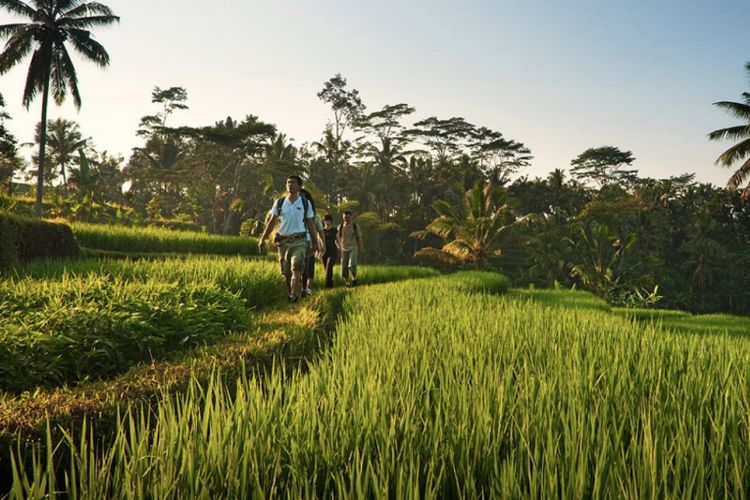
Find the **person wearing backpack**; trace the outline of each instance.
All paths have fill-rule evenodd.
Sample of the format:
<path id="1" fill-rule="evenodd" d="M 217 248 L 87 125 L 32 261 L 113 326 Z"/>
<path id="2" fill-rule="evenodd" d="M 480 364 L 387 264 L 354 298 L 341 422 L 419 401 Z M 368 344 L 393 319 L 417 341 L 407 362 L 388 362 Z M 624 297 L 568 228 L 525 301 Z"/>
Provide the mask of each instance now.
<path id="1" fill-rule="evenodd" d="M 307 248 L 305 266 L 302 276 L 302 284 L 303 288 L 302 293 L 308 296 L 312 294 L 312 289 L 314 280 L 315 270 L 316 254 L 312 250 L 312 237 L 309 231 L 306 237 Z M 311 207 L 314 214 L 314 222 L 318 236 L 318 248 L 323 250 L 323 244 L 321 240 L 324 228 L 321 220 L 316 210 L 314 201 L 311 194 L 305 189 L 300 189 L 300 196 L 307 200 Z"/>
<path id="2" fill-rule="evenodd" d="M 323 219 L 324 227 L 323 231 L 324 239 L 324 243 L 322 259 L 325 271 L 325 288 L 334 288 L 333 272 L 335 264 L 338 259 L 338 229 L 333 226 L 333 219 L 331 214 L 326 214 Z"/>
<path id="3" fill-rule="evenodd" d="M 290 175 L 286 182 L 287 196 L 274 201 L 271 211 L 271 216 L 259 240 L 259 251 L 263 254 L 265 247 L 265 241 L 275 225 L 277 220 L 281 220 L 274 242 L 278 248 L 280 267 L 285 278 L 288 290 L 288 302 L 293 303 L 298 302 L 302 293 L 302 273 L 304 269 L 306 253 L 306 235 L 309 231 L 311 237 L 311 250 L 315 253 L 318 249 L 318 236 L 314 221 L 314 213 L 310 204 L 299 194 L 302 184 L 301 178 L 296 175 Z"/>
<path id="4" fill-rule="evenodd" d="M 338 228 L 338 240 L 342 255 L 341 260 L 341 275 L 345 282 L 347 287 L 357 286 L 357 261 L 359 255 L 364 255 L 364 247 L 361 232 L 357 224 L 352 219 L 352 214 L 350 210 L 344 211 L 343 221 Z M 349 278 L 351 273 L 351 281 Z"/>

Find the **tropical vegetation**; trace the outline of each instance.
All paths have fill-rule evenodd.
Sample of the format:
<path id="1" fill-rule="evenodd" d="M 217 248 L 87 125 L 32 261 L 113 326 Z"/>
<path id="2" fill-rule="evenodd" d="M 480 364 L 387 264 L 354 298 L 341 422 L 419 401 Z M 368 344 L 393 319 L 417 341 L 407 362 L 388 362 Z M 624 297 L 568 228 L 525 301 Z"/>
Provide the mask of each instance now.
<path id="1" fill-rule="evenodd" d="M 47 131 L 47 110 L 50 90 L 56 104 L 61 104 L 69 92 L 75 105 L 79 109 L 82 103 L 78 85 L 77 73 L 65 43 L 71 44 L 80 55 L 102 67 L 109 65 L 109 56 L 103 46 L 94 40 L 88 28 L 111 25 L 119 20 L 106 5 L 96 2 L 84 2 L 80 0 L 33 0 L 30 5 L 20 0 L 0 0 L 0 7 L 15 15 L 26 19 L 31 22 L 0 25 L 0 39 L 7 38 L 6 46 L 0 56 L 0 76 L 19 63 L 33 50 L 23 96 L 23 104 L 28 108 L 39 93 L 42 98 L 41 124 L 39 132 L 39 149 L 37 175 L 36 215 L 41 216 L 44 184 Z"/>

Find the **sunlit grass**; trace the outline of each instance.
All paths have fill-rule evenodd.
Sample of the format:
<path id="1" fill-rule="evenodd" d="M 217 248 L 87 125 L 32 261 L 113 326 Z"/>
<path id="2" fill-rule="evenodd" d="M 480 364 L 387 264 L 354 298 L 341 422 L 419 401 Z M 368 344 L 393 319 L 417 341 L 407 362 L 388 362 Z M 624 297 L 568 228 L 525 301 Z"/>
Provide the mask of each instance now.
<path id="1" fill-rule="evenodd" d="M 214 235 L 203 233 L 184 231 L 175 231 L 163 228 L 148 227 L 144 228 L 139 228 L 101 224 L 72 223 L 73 231 L 80 245 L 84 248 L 131 254 L 178 253 L 201 254 L 237 255 L 258 255 L 258 239 L 249 237 Z"/>
<path id="2" fill-rule="evenodd" d="M 523 297 L 493 295 L 507 284 L 486 275 L 483 284 L 457 276 L 368 287 L 350 296 L 345 317 L 327 354 L 306 373 L 285 374 L 282 366 L 261 379 L 239 380 L 237 393 L 229 393 L 218 383 L 194 387 L 184 396 L 166 398 L 153 418 L 130 412 L 116 433 L 114 444 L 95 460 L 91 441 L 84 434 L 73 437 L 58 453 L 72 453 L 71 465 L 55 486 L 81 497 L 157 497 L 350 496 L 409 498 L 478 497 L 671 497 L 746 497 L 750 466 L 749 438 L 750 390 L 747 385 L 750 343 L 724 336 L 678 335 L 594 308 L 571 308 L 540 304 Z M 26 488 L 19 468 L 16 493 L 26 494 L 50 479 L 46 455 L 41 454 Z"/>

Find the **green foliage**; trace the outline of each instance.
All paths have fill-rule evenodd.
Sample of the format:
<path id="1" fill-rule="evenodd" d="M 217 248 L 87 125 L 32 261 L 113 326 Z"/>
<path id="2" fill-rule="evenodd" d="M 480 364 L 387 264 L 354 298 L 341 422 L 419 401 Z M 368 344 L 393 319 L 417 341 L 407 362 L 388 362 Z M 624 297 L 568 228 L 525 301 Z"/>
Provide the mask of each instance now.
<path id="1" fill-rule="evenodd" d="M 657 284 L 651 291 L 644 289 L 635 288 L 631 290 L 625 290 L 611 300 L 612 304 L 618 306 L 622 306 L 630 308 L 653 308 L 664 297 L 658 294 L 659 288 Z"/>
<path id="2" fill-rule="evenodd" d="M 742 187 L 750 174 L 750 161 L 746 161 L 750 155 L 750 132 L 747 127 L 750 120 L 750 92 L 742 92 L 743 102 L 731 102 L 725 101 L 715 102 L 714 105 L 746 123 L 739 125 L 716 130 L 708 134 L 708 138 L 712 140 L 719 140 L 730 139 L 739 141 L 720 155 L 715 162 L 718 166 L 729 167 L 738 162 L 742 163 L 732 175 L 727 182 L 727 188 L 734 190 Z M 742 199 L 750 199 L 750 183 L 742 191 Z M 745 64 L 745 68 L 750 76 L 750 62 Z"/>
<path id="3" fill-rule="evenodd" d="M 571 173 L 575 178 L 586 181 L 592 181 L 600 187 L 615 184 L 627 183 L 632 181 L 636 178 L 637 170 L 623 170 L 623 166 L 629 166 L 636 160 L 630 151 L 621 151 L 618 147 L 608 146 L 589 148 L 571 161 Z"/>
<path id="4" fill-rule="evenodd" d="M 58 443 L 49 439 L 44 453 L 15 455 L 15 496 L 64 490 L 70 497 L 85 491 L 93 497 L 241 497 L 251 490 L 256 496 L 311 497 L 518 498 L 535 497 L 593 498 L 626 497 L 643 498 L 746 497 L 747 485 L 741 472 L 750 465 L 747 445 L 749 343 L 723 335 L 691 335 L 610 313 L 605 303 L 590 294 L 559 291 L 529 291 L 532 297 L 502 296 L 502 280 L 493 275 L 457 275 L 435 279 L 415 280 L 357 291 L 348 299 L 335 339 L 326 355 L 302 374 L 278 366 L 259 377 L 242 377 L 231 391 L 215 379 L 205 385 L 193 384 L 184 395 L 165 397 L 153 412 L 127 409 L 106 449 L 84 432 Z M 71 456 L 66 483 L 50 484 L 56 460 Z"/>
<path id="5" fill-rule="evenodd" d="M 133 283 L 101 277 L 91 277 L 80 279 L 64 277 L 63 281 L 51 283 L 28 280 L 0 282 L 0 389 L 15 392 L 53 384 L 73 383 L 93 377 L 107 377 L 120 372 L 136 363 L 146 361 L 174 350 L 208 342 L 228 332 L 247 327 L 248 316 L 244 306 L 237 296 L 213 284 Z"/>
<path id="6" fill-rule="evenodd" d="M 416 251 L 415 256 L 426 256 L 449 262 L 473 264 L 477 270 L 483 269 L 490 258 L 501 253 L 501 238 L 512 225 L 521 222 L 524 218 L 517 219 L 513 216 L 511 208 L 507 202 L 505 191 L 491 184 L 484 185 L 477 183 L 472 189 L 466 192 L 464 205 L 465 215 L 457 211 L 446 202 L 437 200 L 433 206 L 439 216 L 430 223 L 425 230 L 413 233 L 414 237 L 424 239 L 430 234 L 441 238 L 445 243 L 441 249 L 426 247 Z"/>
<path id="7" fill-rule="evenodd" d="M 164 228 L 135 228 L 96 224 L 74 223 L 73 230 L 82 247 L 93 249 L 128 253 L 133 254 L 175 253 L 236 255 L 258 255 L 257 239 L 237 236 L 223 236 L 187 231 L 175 231 Z"/>
<path id="8" fill-rule="evenodd" d="M 67 0 L 53 0 L 42 2 L 36 2 L 31 6 L 19 1 L 3 1 L 0 6 L 16 15 L 27 19 L 29 23 L 17 23 L 0 26 L 0 38 L 9 38 L 4 50 L 0 55 L 0 75 L 8 71 L 33 51 L 23 95 L 23 103 L 27 108 L 39 93 L 42 97 L 42 107 L 37 176 L 37 194 L 34 213 L 40 217 L 42 210 L 45 166 L 45 146 L 47 135 L 47 115 L 48 95 L 50 91 L 56 104 L 61 105 L 69 91 L 77 108 L 81 107 L 81 98 L 78 87 L 78 77 L 67 48 L 71 44 L 80 55 L 102 67 L 109 66 L 109 56 L 104 47 L 93 39 L 88 27 L 112 25 L 120 20 L 106 5 L 97 2 L 73 3 Z"/>
<path id="9" fill-rule="evenodd" d="M 48 222 L 9 214 L 0 212 L 0 271 L 6 271 L 13 266 L 36 259 L 53 258 L 67 258 L 76 257 L 81 253 L 70 226 L 64 224 Z"/>

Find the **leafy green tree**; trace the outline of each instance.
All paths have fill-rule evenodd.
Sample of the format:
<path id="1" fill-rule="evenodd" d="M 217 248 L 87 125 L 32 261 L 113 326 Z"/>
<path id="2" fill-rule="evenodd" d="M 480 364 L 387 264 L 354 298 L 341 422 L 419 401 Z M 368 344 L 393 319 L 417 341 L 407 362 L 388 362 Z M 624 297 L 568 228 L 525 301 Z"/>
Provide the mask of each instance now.
<path id="1" fill-rule="evenodd" d="M 476 127 L 461 117 L 454 117 L 447 119 L 440 119 L 433 116 L 415 123 L 407 132 L 413 138 L 421 141 L 432 153 L 436 162 L 440 164 L 446 164 L 466 153 L 469 139 L 475 135 Z"/>
<path id="2" fill-rule="evenodd" d="M 182 87 L 172 87 L 165 89 L 155 86 L 152 92 L 152 103 L 161 105 L 163 108 L 160 113 L 153 115 L 142 116 L 137 135 L 148 138 L 160 132 L 163 132 L 166 126 L 167 118 L 176 110 L 188 110 L 186 102 L 188 97 L 186 89 Z"/>
<path id="3" fill-rule="evenodd" d="M 10 115 L 3 110 L 5 103 L 2 95 L 0 93 L 0 182 L 9 194 L 12 192 L 12 181 L 14 174 L 23 166 L 23 161 L 18 153 L 17 140 L 5 126 L 5 121 L 10 119 Z"/>
<path id="4" fill-rule="evenodd" d="M 355 123 L 365 110 L 365 106 L 360 98 L 358 90 L 354 89 L 350 90 L 347 89 L 347 80 L 339 74 L 336 75 L 324 83 L 324 88 L 316 95 L 324 102 L 330 105 L 334 113 L 334 120 L 331 129 L 334 138 L 337 142 L 341 141 L 346 128 Z"/>
<path id="5" fill-rule="evenodd" d="M 266 173 L 271 176 L 270 184 L 274 186 L 280 185 L 285 181 L 286 177 L 294 171 L 297 164 L 298 153 L 297 149 L 289 140 L 285 134 L 281 133 L 277 133 L 275 137 L 263 147 L 263 166 Z"/>
<path id="6" fill-rule="evenodd" d="M 628 250 L 636 241 L 635 233 L 629 233 L 623 241 L 605 225 L 597 222 L 576 225 L 577 239 L 571 239 L 571 243 L 578 256 L 577 263 L 571 267 L 571 276 L 575 278 L 585 287 L 604 299 L 611 300 L 620 289 L 627 288 L 625 281 L 627 272 L 622 269 Z"/>
<path id="7" fill-rule="evenodd" d="M 635 159 L 630 151 L 621 151 L 618 147 L 608 146 L 603 146 L 596 148 L 589 148 L 571 161 L 571 175 L 577 179 L 584 181 L 592 181 L 600 188 L 608 185 L 625 183 L 633 181 L 636 177 L 637 171 L 624 169 L 623 167 L 632 165 Z"/>
<path id="8" fill-rule="evenodd" d="M 127 179 L 131 184 L 128 194 L 131 201 L 140 209 L 150 206 L 151 217 L 170 217 L 182 200 L 182 190 L 187 179 L 182 163 L 188 150 L 185 138 L 167 127 L 167 119 L 177 110 L 187 110 L 187 91 L 181 87 L 171 87 L 165 90 L 154 86 L 151 98 L 152 103 L 158 105 L 162 108 L 159 113 L 142 117 L 137 134 L 145 139 L 145 144 L 141 147 L 134 148 L 130 159 L 124 170 Z"/>
<path id="9" fill-rule="evenodd" d="M 502 237 L 513 225 L 521 222 L 528 217 L 517 218 L 513 213 L 511 207 L 506 198 L 507 194 L 505 190 L 490 183 L 477 183 L 474 187 L 466 192 L 463 209 L 465 213 L 460 212 L 444 201 L 436 201 L 433 206 L 438 215 L 423 231 L 417 231 L 411 235 L 422 240 L 430 235 L 438 236 L 445 244 L 440 248 L 426 247 L 417 251 L 414 255 L 436 258 L 445 262 L 462 264 L 466 263 L 473 264 L 478 271 L 486 267 L 488 259 L 494 256 L 499 256 L 502 250 Z"/>
<path id="10" fill-rule="evenodd" d="M 414 112 L 414 109 L 405 104 L 385 105 L 381 110 L 359 118 L 355 126 L 356 130 L 364 134 L 358 141 L 358 154 L 362 159 L 363 188 L 361 192 L 360 201 L 363 207 L 373 207 L 381 217 L 388 218 L 394 216 L 398 207 L 403 207 L 408 191 L 404 189 L 406 178 L 405 174 L 408 164 L 406 147 L 409 139 L 404 133 L 405 128 L 401 123 L 402 118 Z"/>
<path id="11" fill-rule="evenodd" d="M 505 185 L 510 181 L 510 177 L 515 174 L 521 169 L 529 166 L 533 158 L 529 149 L 521 143 L 503 137 L 502 133 L 483 127 L 474 130 L 470 139 L 471 156 L 478 161 L 481 169 L 492 183 L 500 185 Z"/>
<path id="12" fill-rule="evenodd" d="M 750 174 L 750 92 L 742 92 L 743 102 L 720 101 L 713 104 L 735 117 L 746 123 L 730 127 L 716 130 L 708 134 L 709 140 L 722 140 L 727 139 L 739 142 L 729 148 L 718 157 L 715 163 L 720 166 L 729 168 L 737 162 L 741 162 L 740 166 L 730 177 L 727 183 L 727 188 L 733 190 L 741 188 Z M 750 183 L 741 190 L 743 199 L 750 199 Z M 750 61 L 744 66 L 750 77 Z"/>
<path id="13" fill-rule="evenodd" d="M 329 205 L 333 206 L 341 201 L 347 177 L 351 174 L 349 161 L 352 151 L 352 142 L 344 139 L 344 134 L 347 129 L 353 127 L 366 109 L 356 89 L 347 90 L 347 80 L 339 74 L 336 75 L 324 83 L 323 89 L 317 95 L 322 101 L 330 105 L 334 115 L 334 120 L 326 125 L 322 139 L 312 144 L 325 161 L 320 162 L 320 155 L 315 163 L 318 171 L 325 171 L 328 182 L 325 186 L 329 193 Z"/>
<path id="14" fill-rule="evenodd" d="M 209 127 L 182 127 L 170 130 L 170 132 L 189 141 L 189 146 L 181 167 L 187 174 L 184 184 L 185 196 L 191 203 L 189 215 L 200 214 L 203 223 L 210 222 L 211 230 L 228 234 L 237 234 L 243 215 L 256 217 L 267 210 L 271 198 L 265 196 L 272 183 L 266 179 L 263 169 L 269 144 L 276 135 L 275 127 L 259 120 L 257 116 L 249 115 L 240 123 L 230 117 Z"/>
<path id="15" fill-rule="evenodd" d="M 60 105 L 69 91 L 72 96 L 75 106 L 80 109 L 81 103 L 76 70 L 66 47 L 66 42 L 70 43 L 78 53 L 102 67 L 109 65 L 109 56 L 103 46 L 94 40 L 88 28 L 112 25 L 119 20 L 106 5 L 96 2 L 83 2 L 79 0 L 34 0 L 31 5 L 19 0 L 0 0 L 0 6 L 11 13 L 29 19 L 29 23 L 4 24 L 0 26 L 0 38 L 8 38 L 4 50 L 0 55 L 0 74 L 6 73 L 33 50 L 23 96 L 23 104 L 28 108 L 38 93 L 42 93 L 41 133 L 35 210 L 36 216 L 41 216 L 44 185 L 44 176 L 48 96 L 51 89 L 56 104 Z"/>
<path id="16" fill-rule="evenodd" d="M 48 121 L 46 143 L 47 155 L 50 163 L 57 166 L 59 174 L 51 168 L 46 170 L 45 175 L 47 183 L 52 181 L 57 175 L 61 175 L 63 180 L 63 194 L 67 196 L 67 168 L 79 160 L 78 150 L 86 146 L 88 139 L 83 139 L 79 125 L 75 122 L 59 118 Z M 41 142 L 41 124 L 37 124 L 35 136 L 36 145 Z M 39 157 L 35 155 L 31 158 L 38 165 Z"/>
<path id="17" fill-rule="evenodd" d="M 352 147 L 351 141 L 338 138 L 330 124 L 325 130 L 321 140 L 311 143 L 313 154 L 308 163 L 308 178 L 318 185 L 325 188 L 328 193 L 328 202 L 330 206 L 337 205 L 342 199 L 348 176 L 352 174 L 349 163 Z"/>

